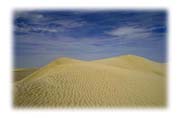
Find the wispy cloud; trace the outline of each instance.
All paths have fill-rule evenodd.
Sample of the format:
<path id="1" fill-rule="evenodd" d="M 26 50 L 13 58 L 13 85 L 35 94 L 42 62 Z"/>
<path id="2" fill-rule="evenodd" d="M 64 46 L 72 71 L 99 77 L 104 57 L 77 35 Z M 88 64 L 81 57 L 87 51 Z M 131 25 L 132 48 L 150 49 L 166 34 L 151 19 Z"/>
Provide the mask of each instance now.
<path id="1" fill-rule="evenodd" d="M 84 21 L 68 20 L 56 20 L 58 21 L 54 21 L 50 22 L 53 23 L 57 25 L 62 26 L 64 28 L 76 28 L 81 27 L 87 23 Z"/>
<path id="2" fill-rule="evenodd" d="M 146 39 L 152 35 L 152 33 L 145 28 L 134 26 L 126 26 L 122 27 L 119 27 L 108 32 L 105 33 L 108 34 L 112 36 L 114 36 L 120 38 L 129 40 L 130 39 L 135 39 L 133 40 L 138 39 Z"/>
<path id="3" fill-rule="evenodd" d="M 30 27 L 32 26 L 28 27 L 18 27 L 16 26 L 14 30 L 15 30 L 15 32 L 29 33 L 33 32 L 42 33 L 48 33 L 46 32 L 50 33 L 54 33 L 58 32 L 58 30 L 54 28 L 42 27 Z"/>
<path id="4" fill-rule="evenodd" d="M 86 21 L 83 21 L 83 20 L 79 18 L 75 18 L 71 19 L 63 17 L 47 15 L 41 13 L 27 12 L 16 12 L 15 17 L 15 25 L 14 29 L 15 33 L 20 34 L 25 34 L 30 33 L 28 34 L 39 33 L 55 33 L 68 32 L 70 30 L 75 30 L 77 28 L 84 27 L 82 26 L 86 25 Z"/>
<path id="5" fill-rule="evenodd" d="M 38 31 L 43 32 L 59 32 L 55 29 L 45 28 L 37 27 L 39 28 L 35 28 L 32 30 L 36 31 L 40 32 Z"/>

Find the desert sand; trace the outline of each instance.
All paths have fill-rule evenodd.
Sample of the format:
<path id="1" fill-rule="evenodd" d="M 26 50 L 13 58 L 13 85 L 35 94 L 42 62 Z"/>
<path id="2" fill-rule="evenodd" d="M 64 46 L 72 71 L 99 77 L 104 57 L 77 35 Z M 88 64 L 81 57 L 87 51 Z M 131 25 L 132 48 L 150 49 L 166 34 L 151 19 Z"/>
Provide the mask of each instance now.
<path id="1" fill-rule="evenodd" d="M 15 69 L 13 73 L 14 73 L 14 81 L 18 81 L 22 79 L 31 74 L 37 70 L 39 69 L 37 68 L 18 68 L 20 69 Z"/>
<path id="2" fill-rule="evenodd" d="M 83 61 L 75 59 L 69 58 L 60 58 L 51 62 L 43 67 L 25 74 L 23 74 L 24 70 L 18 70 L 18 72 L 22 74 L 24 78 L 20 77 L 21 78 L 14 82 L 14 87 L 13 91 L 14 97 L 14 106 L 17 107 L 162 107 L 166 105 L 166 65 L 149 60 L 142 57 L 131 55 L 122 56 L 98 60 L 92 61 Z"/>

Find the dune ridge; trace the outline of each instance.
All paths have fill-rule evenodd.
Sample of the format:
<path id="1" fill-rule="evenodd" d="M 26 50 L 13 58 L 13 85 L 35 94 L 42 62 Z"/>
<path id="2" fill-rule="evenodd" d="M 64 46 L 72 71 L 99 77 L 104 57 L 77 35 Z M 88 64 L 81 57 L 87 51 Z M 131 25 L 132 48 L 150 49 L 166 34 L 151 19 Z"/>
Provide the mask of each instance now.
<path id="1" fill-rule="evenodd" d="M 14 75 L 14 77 L 13 81 L 19 81 L 23 79 L 34 72 L 38 70 L 38 68 L 19 68 L 21 69 L 16 69 L 13 71 Z"/>
<path id="2" fill-rule="evenodd" d="M 154 62 L 144 58 L 132 55 L 126 55 L 122 56 L 98 60 L 92 61 L 83 61 L 75 59 L 67 58 L 62 58 L 55 60 L 22 79 L 14 83 L 14 105 L 18 107 L 146 107 L 157 107 L 166 105 L 166 83 L 165 64 Z"/>

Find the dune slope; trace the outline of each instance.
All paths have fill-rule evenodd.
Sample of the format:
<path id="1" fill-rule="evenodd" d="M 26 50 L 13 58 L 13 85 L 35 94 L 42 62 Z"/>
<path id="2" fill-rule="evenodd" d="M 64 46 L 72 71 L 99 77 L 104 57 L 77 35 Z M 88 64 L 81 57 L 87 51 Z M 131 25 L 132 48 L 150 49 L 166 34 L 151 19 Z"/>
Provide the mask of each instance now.
<path id="1" fill-rule="evenodd" d="M 14 77 L 14 81 L 18 81 L 24 78 L 29 75 L 38 70 L 38 68 L 29 68 L 27 69 L 15 69 L 14 73 L 13 71 Z"/>
<path id="2" fill-rule="evenodd" d="M 123 68 L 134 70 L 145 71 L 151 72 L 162 75 L 165 75 L 165 64 L 162 64 L 155 62 L 152 61 L 144 58 L 142 57 L 131 55 L 124 55 L 126 56 L 122 56 L 105 59 L 93 61 L 95 62 L 104 64 L 113 66 Z"/>
<path id="3" fill-rule="evenodd" d="M 130 61 L 123 57 L 117 57 L 109 59 L 88 62 L 66 58 L 59 59 L 54 61 L 21 80 L 14 83 L 14 102 L 15 106 L 22 107 L 107 107 L 128 107 L 149 106 L 147 107 L 156 106 L 164 106 L 166 101 L 165 80 L 165 74 L 158 74 L 164 72 L 159 69 L 161 65 L 154 62 L 150 62 L 145 59 L 141 58 L 141 60 L 136 61 L 137 57 L 132 56 Z M 141 63 L 149 64 L 149 66 L 141 66 Z"/>

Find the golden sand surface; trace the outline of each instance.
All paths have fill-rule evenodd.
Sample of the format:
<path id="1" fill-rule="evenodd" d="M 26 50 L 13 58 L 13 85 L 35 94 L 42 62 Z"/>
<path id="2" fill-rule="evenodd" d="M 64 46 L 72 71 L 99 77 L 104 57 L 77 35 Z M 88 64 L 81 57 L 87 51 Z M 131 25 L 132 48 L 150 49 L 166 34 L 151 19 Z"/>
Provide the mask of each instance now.
<path id="1" fill-rule="evenodd" d="M 62 58 L 55 60 L 48 64 L 43 67 L 36 70 L 15 82 L 13 84 L 13 88 L 14 106 L 17 107 L 83 107 L 162 107 L 166 105 L 166 65 L 151 61 L 142 57 L 131 55 L 122 56 L 98 60 L 92 61 L 83 61 L 75 59 L 69 58 Z M 20 69 L 18 72 L 25 71 Z"/>

